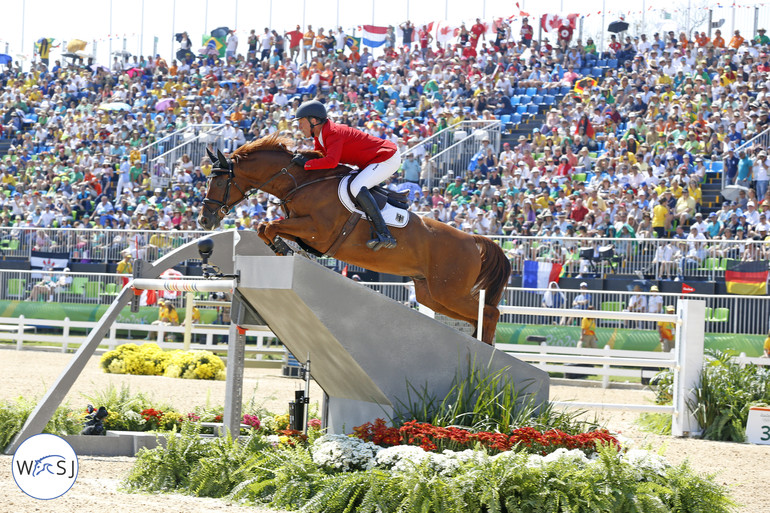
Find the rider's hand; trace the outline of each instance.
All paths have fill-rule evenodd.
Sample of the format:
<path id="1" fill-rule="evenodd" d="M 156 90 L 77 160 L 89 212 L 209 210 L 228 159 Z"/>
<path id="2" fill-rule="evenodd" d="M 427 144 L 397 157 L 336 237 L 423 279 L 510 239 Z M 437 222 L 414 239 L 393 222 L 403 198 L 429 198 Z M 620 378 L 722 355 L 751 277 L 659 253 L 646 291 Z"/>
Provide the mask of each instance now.
<path id="1" fill-rule="evenodd" d="M 292 163 L 304 168 L 305 164 L 309 159 L 305 156 L 299 153 L 295 153 L 291 160 Z"/>

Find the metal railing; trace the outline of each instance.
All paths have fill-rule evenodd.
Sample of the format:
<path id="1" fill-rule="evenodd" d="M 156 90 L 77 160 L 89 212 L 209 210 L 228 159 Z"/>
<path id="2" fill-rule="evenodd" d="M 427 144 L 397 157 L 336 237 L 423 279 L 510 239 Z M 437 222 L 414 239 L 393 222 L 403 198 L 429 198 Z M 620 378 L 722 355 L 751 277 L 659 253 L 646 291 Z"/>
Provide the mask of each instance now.
<path id="1" fill-rule="evenodd" d="M 184 128 L 178 129 L 147 145 L 139 149 L 141 155 L 143 155 L 143 163 L 147 162 L 151 162 L 168 149 L 179 145 L 185 139 L 191 137 L 185 134 L 193 133 L 197 134 L 200 130 L 206 130 L 221 125 L 211 124 L 190 124 Z"/>
<path id="2" fill-rule="evenodd" d="M 203 126 L 192 126 L 182 132 L 179 137 L 175 138 L 176 145 L 160 153 L 150 160 L 150 172 L 153 187 L 168 187 L 174 174 L 174 168 L 183 155 L 188 155 L 193 165 L 198 167 L 206 153 L 206 148 L 210 146 L 216 149 L 221 147 L 222 133 L 225 127 L 224 125 L 205 125 Z M 229 148 L 230 152 L 236 148 Z"/>
<path id="3" fill-rule="evenodd" d="M 440 184 L 443 179 L 445 184 L 459 176 L 463 176 L 470 170 L 472 162 L 478 159 L 477 166 L 482 165 L 479 158 L 483 139 L 488 137 L 493 155 L 499 155 L 501 145 L 502 127 L 501 121 L 494 120 L 490 121 L 481 121 L 467 122 L 469 125 L 462 125 L 454 130 L 454 139 L 452 144 L 433 156 L 431 160 L 436 164 L 437 176 L 428 184 L 431 188 Z"/>
<path id="4" fill-rule="evenodd" d="M 563 264 L 569 276 L 600 277 L 610 274 L 641 275 L 655 280 L 694 278 L 715 281 L 724 277 L 726 267 L 731 260 L 746 260 L 755 261 L 770 260 L 770 244 L 763 241 L 747 240 L 721 241 L 690 241 L 683 239 L 611 238 L 516 236 L 491 236 L 506 252 L 511 262 L 513 275 L 522 275 L 525 260 Z"/>
<path id="5" fill-rule="evenodd" d="M 735 149 L 734 154 L 737 157 L 741 151 L 748 151 L 755 148 L 767 149 L 770 145 L 770 128 L 768 128 L 751 139 L 745 142 Z M 727 183 L 727 175 L 726 170 L 723 169 L 722 176 L 722 184 L 721 188 L 723 193 L 727 186 L 735 184 Z"/>
<path id="6" fill-rule="evenodd" d="M 427 186 L 431 189 L 447 179 L 447 170 L 456 170 L 455 176 L 464 174 L 470 161 L 481 145 L 481 135 L 487 135 L 493 148 L 495 155 L 499 155 L 502 124 L 497 120 L 474 120 L 457 123 L 420 142 L 417 146 L 410 148 L 403 153 L 404 157 L 409 154 L 415 152 L 419 146 L 431 154 L 431 160 L 435 165 L 436 171 L 433 176 L 428 177 L 423 185 Z M 465 152 L 473 152 L 466 158 L 458 158 L 465 154 L 459 150 L 461 149 Z M 453 153 L 446 153 L 450 148 L 454 148 Z"/>
<path id="7" fill-rule="evenodd" d="M 706 321 L 705 332 L 710 333 L 718 333 L 764 335 L 770 330 L 770 296 L 709 295 L 699 294 L 686 294 L 647 292 L 591 290 L 551 289 L 551 293 L 563 296 L 556 301 L 563 304 L 563 308 L 573 309 L 575 317 L 549 316 L 546 308 L 541 316 L 521 315 L 505 313 L 501 315 L 500 322 L 519 324 L 554 325 L 553 324 L 570 326 L 579 324 L 583 309 L 575 308 L 577 296 L 589 294 L 589 301 L 585 306 L 591 305 L 596 311 L 621 311 L 628 308 L 634 295 L 641 296 L 646 304 L 654 296 L 662 297 L 662 309 L 669 305 L 677 306 L 678 300 L 683 298 L 706 301 Z M 544 296 L 549 289 L 535 289 L 508 287 L 501 302 L 505 306 L 542 307 Z M 609 320 L 596 323 L 601 327 L 624 327 L 637 330 L 657 330 L 657 326 L 651 322 L 622 323 L 617 321 Z"/>
<path id="8" fill-rule="evenodd" d="M 22 228 L 2 227 L 0 231 L 0 259 L 29 259 L 34 251 L 38 251 L 67 254 L 70 262 L 83 263 L 107 263 L 121 260 L 123 251 L 128 250 L 133 257 L 153 261 L 188 242 L 206 236 L 209 232 L 201 231 L 161 230 L 155 231 L 145 230 L 50 228 L 26 227 Z M 0 268 L 4 267 L 0 260 Z"/>
<path id="9" fill-rule="evenodd" d="M 641 274 L 651 279 L 697 278 L 715 281 L 724 277 L 726 267 L 730 260 L 770 261 L 770 242 L 750 240 L 722 241 L 690 241 L 679 239 L 605 238 L 516 236 L 493 236 L 492 239 L 504 249 L 511 262 L 513 275 L 522 275 L 524 260 L 561 263 L 570 276 L 597 277 L 612 274 L 636 275 Z M 67 253 L 70 262 L 105 263 L 120 261 L 123 250 L 129 250 L 134 257 L 152 261 L 186 243 L 208 235 L 206 231 L 93 229 L 66 229 L 27 227 L 0 227 L 0 259 L 29 259 L 34 251 Z M 318 259 L 324 265 L 339 271 L 344 265 L 333 259 Z M 671 242 L 669 260 L 656 258 L 656 253 Z M 349 266 L 349 272 L 363 272 L 364 268 Z"/>

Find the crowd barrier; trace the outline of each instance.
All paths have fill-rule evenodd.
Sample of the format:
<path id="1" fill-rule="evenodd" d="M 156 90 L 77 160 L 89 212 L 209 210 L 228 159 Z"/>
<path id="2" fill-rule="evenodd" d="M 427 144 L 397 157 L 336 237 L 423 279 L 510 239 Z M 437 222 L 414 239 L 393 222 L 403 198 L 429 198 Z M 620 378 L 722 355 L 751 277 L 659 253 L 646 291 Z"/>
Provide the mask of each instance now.
<path id="1" fill-rule="evenodd" d="M 723 278 L 728 262 L 736 260 L 770 260 L 770 246 L 767 242 L 751 240 L 711 241 L 690 241 L 679 239 L 635 238 L 604 238 L 509 236 L 496 235 L 490 237 L 503 248 L 511 261 L 513 275 L 522 274 L 525 260 L 562 263 L 569 276 L 602 276 L 614 274 L 632 275 L 640 273 L 655 279 L 693 278 L 714 281 Z M 0 227 L 0 259 L 30 259 L 34 251 L 64 254 L 73 263 L 117 263 L 122 257 L 122 252 L 128 250 L 133 257 L 153 261 L 188 242 L 205 236 L 210 232 L 169 230 L 67 229 L 27 227 Z M 669 259 L 656 259 L 657 251 L 670 243 L 673 257 Z M 678 250 L 682 258 L 675 256 Z"/>

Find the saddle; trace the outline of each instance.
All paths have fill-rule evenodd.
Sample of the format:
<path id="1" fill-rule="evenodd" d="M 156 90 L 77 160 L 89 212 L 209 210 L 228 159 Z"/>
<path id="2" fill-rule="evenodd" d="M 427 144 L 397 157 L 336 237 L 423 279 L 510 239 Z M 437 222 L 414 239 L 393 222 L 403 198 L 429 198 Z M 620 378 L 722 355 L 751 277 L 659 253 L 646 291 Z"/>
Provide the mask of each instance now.
<path id="1" fill-rule="evenodd" d="M 401 209 L 407 210 L 409 206 L 408 203 L 408 191 L 401 192 L 397 192 L 378 185 L 370 189 L 370 191 L 378 206 L 381 210 L 388 204 Z M 356 196 L 348 189 L 348 194 L 354 204 L 360 208 L 360 206 L 356 200 Z"/>

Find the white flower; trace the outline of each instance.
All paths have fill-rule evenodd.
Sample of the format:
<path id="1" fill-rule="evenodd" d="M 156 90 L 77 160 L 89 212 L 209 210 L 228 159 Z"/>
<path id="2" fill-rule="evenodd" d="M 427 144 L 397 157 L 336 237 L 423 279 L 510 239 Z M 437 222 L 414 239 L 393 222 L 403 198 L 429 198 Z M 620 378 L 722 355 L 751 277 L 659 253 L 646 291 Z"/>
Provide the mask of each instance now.
<path id="1" fill-rule="evenodd" d="M 576 449 L 569 450 L 565 448 L 560 448 L 555 451 L 547 455 L 543 459 L 543 463 L 548 463 L 566 460 L 576 464 L 587 464 L 589 461 L 584 452 Z"/>
<path id="2" fill-rule="evenodd" d="M 404 445 L 385 448 L 378 452 L 376 459 L 377 466 L 399 471 L 403 471 L 415 467 L 428 458 L 430 458 L 430 454 L 418 446 Z"/>
<path id="3" fill-rule="evenodd" d="M 666 461 L 662 456 L 640 449 L 632 449 L 620 455 L 621 460 L 633 468 L 635 477 L 640 481 L 643 477 L 643 470 L 651 471 L 662 475 L 668 465 Z"/>
<path id="4" fill-rule="evenodd" d="M 343 435 L 324 435 L 315 441 L 311 449 L 314 461 L 317 465 L 340 471 L 359 470 L 369 470 L 375 466 L 375 458 L 382 448 L 370 442 Z"/>

